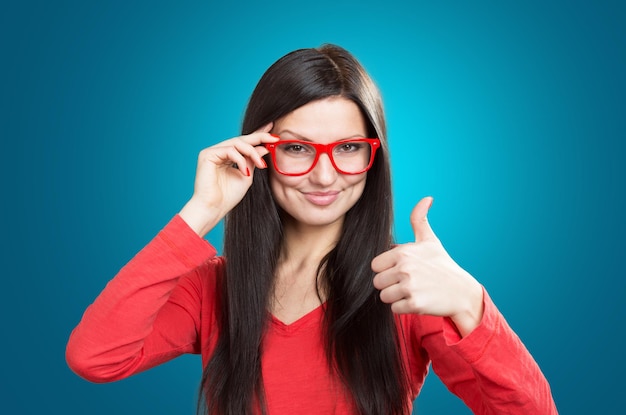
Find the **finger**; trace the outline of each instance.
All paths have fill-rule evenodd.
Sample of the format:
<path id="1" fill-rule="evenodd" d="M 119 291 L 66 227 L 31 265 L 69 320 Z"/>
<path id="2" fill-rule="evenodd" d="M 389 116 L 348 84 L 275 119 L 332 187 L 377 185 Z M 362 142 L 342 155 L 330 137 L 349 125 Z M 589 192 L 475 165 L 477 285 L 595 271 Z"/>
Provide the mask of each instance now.
<path id="1" fill-rule="evenodd" d="M 270 132 L 273 127 L 273 123 L 269 123 L 264 126 L 260 128 L 249 134 L 244 135 L 237 137 L 232 140 L 243 141 L 253 146 L 261 146 L 265 143 L 273 143 L 279 141 L 279 137 L 270 133 Z M 231 140 L 229 140 L 223 143 L 228 144 Z"/>
<path id="2" fill-rule="evenodd" d="M 262 132 L 269 133 L 273 127 L 273 122 L 271 122 L 267 124 L 256 130 L 255 132 Z"/>
<path id="3" fill-rule="evenodd" d="M 380 273 L 396 265 L 395 251 L 392 249 L 382 253 L 375 257 L 371 262 L 371 269 L 376 273 Z"/>
<path id="4" fill-rule="evenodd" d="M 262 168 L 268 167 L 262 157 L 265 154 L 262 154 L 263 150 L 267 151 L 264 147 L 258 146 L 254 146 L 243 141 L 237 141 L 233 143 L 236 150 L 243 155 L 252 162 L 248 167 L 252 168 L 255 167 Z"/>
<path id="5" fill-rule="evenodd" d="M 279 141 L 280 138 L 276 135 L 270 133 L 273 127 L 273 122 L 270 122 L 247 136 L 243 137 L 249 137 L 259 141 L 255 143 L 250 144 L 257 145 L 265 143 L 270 143 L 274 142 Z"/>
<path id="6" fill-rule="evenodd" d="M 233 158 L 231 165 L 236 168 L 241 167 L 245 175 L 245 168 L 252 169 L 255 167 L 262 168 L 266 168 L 267 166 L 263 157 L 268 151 L 262 146 L 254 145 L 257 143 L 264 141 L 263 135 L 269 136 L 269 133 L 254 133 L 256 136 L 251 135 L 234 138 L 221 143 L 213 147 L 214 149 L 224 151 L 231 157 Z M 232 151 L 233 149 L 240 154 L 243 158 L 236 156 Z M 225 156 L 220 156 L 222 162 L 226 162 Z M 245 159 L 245 163 L 241 163 Z"/>
<path id="7" fill-rule="evenodd" d="M 230 163 L 231 167 L 236 169 L 240 171 L 244 176 L 251 176 L 250 169 L 248 165 L 248 161 L 244 155 L 233 146 L 226 149 L 225 154 L 217 156 L 223 161 L 223 164 L 227 164 Z"/>
<path id="8" fill-rule="evenodd" d="M 391 304 L 391 311 L 396 314 L 413 314 L 416 312 L 415 311 L 409 300 L 405 299 L 401 299 L 401 300 L 395 302 Z"/>
<path id="9" fill-rule="evenodd" d="M 277 136 L 273 135 L 268 132 L 255 132 L 253 137 L 249 137 L 253 140 L 249 142 L 253 147 L 257 155 L 252 155 L 250 156 L 253 161 L 255 166 L 262 169 L 267 168 L 267 164 L 263 157 L 269 154 L 269 150 L 263 145 L 266 143 L 274 143 L 280 140 Z M 271 128 L 272 124 L 271 122 L 264 130 Z"/>
<path id="10" fill-rule="evenodd" d="M 387 304 L 393 304 L 401 301 L 405 299 L 405 294 L 402 288 L 399 284 L 395 284 L 385 289 L 380 292 L 380 297 L 381 301 Z"/>
<path id="11" fill-rule="evenodd" d="M 263 163 L 261 166 L 256 165 L 258 166 L 256 167 L 262 168 L 266 168 L 267 166 L 265 159 L 263 157 L 269 154 L 269 150 L 268 150 L 263 146 L 257 146 L 256 145 L 255 150 L 261 159 Z"/>
<path id="12" fill-rule="evenodd" d="M 410 221 L 415 235 L 415 242 L 418 242 L 433 239 L 437 239 L 428 222 L 427 215 L 429 210 L 432 205 L 433 199 L 432 197 L 425 197 L 417 203 L 412 212 L 410 217 Z"/>
<path id="13" fill-rule="evenodd" d="M 399 281 L 395 273 L 389 271 L 381 272 L 375 275 L 373 280 L 373 284 L 375 288 L 382 291 L 391 286 L 398 283 Z"/>

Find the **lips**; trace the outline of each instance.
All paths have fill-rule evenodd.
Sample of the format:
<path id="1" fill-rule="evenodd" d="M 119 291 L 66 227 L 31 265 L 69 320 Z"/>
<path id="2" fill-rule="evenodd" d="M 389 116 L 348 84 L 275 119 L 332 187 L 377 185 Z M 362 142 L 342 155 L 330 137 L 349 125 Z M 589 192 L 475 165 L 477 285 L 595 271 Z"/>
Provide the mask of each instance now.
<path id="1" fill-rule="evenodd" d="M 339 191 L 328 191 L 326 192 L 305 192 L 304 195 L 305 199 L 311 203 L 318 206 L 326 206 L 331 204 L 337 199 L 339 195 Z"/>

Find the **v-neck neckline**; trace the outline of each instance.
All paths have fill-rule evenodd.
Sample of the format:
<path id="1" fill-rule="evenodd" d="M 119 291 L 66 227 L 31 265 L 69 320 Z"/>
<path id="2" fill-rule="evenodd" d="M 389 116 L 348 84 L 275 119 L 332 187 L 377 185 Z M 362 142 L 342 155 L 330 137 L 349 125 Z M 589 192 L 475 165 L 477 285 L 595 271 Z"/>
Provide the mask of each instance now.
<path id="1" fill-rule="evenodd" d="M 270 319 L 273 326 L 279 330 L 285 332 L 294 332 L 304 327 L 307 327 L 319 321 L 323 314 L 325 303 L 320 304 L 320 305 L 308 312 L 289 324 L 285 323 L 275 316 L 274 314 L 270 313 Z"/>

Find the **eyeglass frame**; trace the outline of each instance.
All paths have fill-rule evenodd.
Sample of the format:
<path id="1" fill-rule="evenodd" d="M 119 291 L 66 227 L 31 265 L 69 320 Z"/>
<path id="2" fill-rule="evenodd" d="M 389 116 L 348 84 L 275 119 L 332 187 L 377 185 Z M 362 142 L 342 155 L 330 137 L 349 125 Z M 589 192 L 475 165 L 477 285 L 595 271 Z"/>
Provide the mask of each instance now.
<path id="1" fill-rule="evenodd" d="M 308 141 L 298 140 L 283 140 L 273 143 L 264 143 L 264 147 L 268 150 L 271 156 L 273 165 L 276 171 L 282 175 L 291 176 L 302 176 L 312 171 L 317 164 L 319 160 L 320 155 L 326 153 L 336 171 L 342 174 L 352 175 L 361 174 L 369 170 L 372 166 L 375 158 L 376 150 L 381 147 L 380 138 L 360 138 L 342 140 L 325 144 Z M 315 150 L 315 157 L 309 169 L 301 173 L 287 173 L 278 168 L 276 161 L 275 151 L 278 146 L 290 143 L 300 144 L 313 147 Z M 371 147 L 371 151 L 369 163 L 363 170 L 356 172 L 346 172 L 340 169 L 336 164 L 333 156 L 332 151 L 336 146 L 347 142 L 365 142 L 369 143 Z M 279 136 L 272 134 L 274 136 L 279 138 Z"/>

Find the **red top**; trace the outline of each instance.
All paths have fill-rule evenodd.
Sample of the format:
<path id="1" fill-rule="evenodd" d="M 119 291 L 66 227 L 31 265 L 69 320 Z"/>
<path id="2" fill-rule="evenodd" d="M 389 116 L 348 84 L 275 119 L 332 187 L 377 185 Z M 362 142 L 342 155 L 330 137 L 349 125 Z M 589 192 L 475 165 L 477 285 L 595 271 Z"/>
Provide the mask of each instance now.
<path id="1" fill-rule="evenodd" d="M 195 234 L 179 216 L 175 216 L 159 234 L 126 265 L 86 310 L 79 325 L 72 332 L 66 349 L 66 358 L 69 365 L 78 375 L 92 382 L 116 381 L 158 365 L 185 353 L 201 354 L 204 367 L 215 348 L 218 332 L 215 312 L 216 280 L 223 272 L 224 260 L 207 241 Z M 421 389 L 431 361 L 435 371 L 451 392 L 459 396 L 475 414 L 557 414 L 548 383 L 531 356 L 485 292 L 484 299 L 484 316 L 479 326 L 462 340 L 452 324 L 445 318 L 416 315 L 398 315 L 404 339 L 402 355 L 411 376 L 413 401 Z M 262 372 L 269 414 L 350 414 L 352 409 L 350 399 L 343 395 L 338 381 L 329 374 L 322 339 L 322 307 L 319 307 L 288 326 L 273 316 L 263 343 Z"/>

